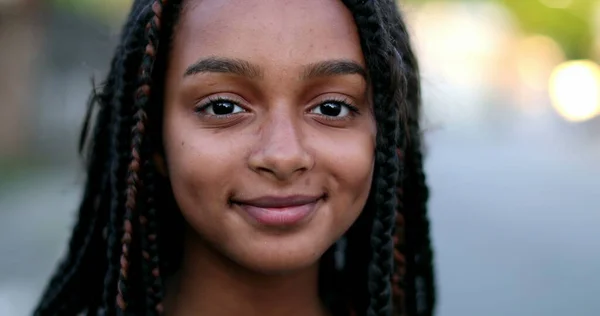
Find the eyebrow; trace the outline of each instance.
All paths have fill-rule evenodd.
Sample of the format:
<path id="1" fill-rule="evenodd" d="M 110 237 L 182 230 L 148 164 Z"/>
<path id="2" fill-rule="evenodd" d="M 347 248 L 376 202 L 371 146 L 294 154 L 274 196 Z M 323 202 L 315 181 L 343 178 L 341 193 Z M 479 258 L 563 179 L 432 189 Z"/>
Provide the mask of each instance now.
<path id="1" fill-rule="evenodd" d="M 247 77 L 253 79 L 261 79 L 264 75 L 262 69 L 257 65 L 244 60 L 222 57 L 209 57 L 200 60 L 189 66 L 184 73 L 184 77 L 202 73 L 221 73 L 232 74 Z M 358 74 L 367 80 L 368 76 L 365 68 L 354 61 L 341 59 L 337 60 L 328 60 L 310 64 L 304 67 L 300 79 L 306 80 L 324 77 L 348 75 Z"/>
<path id="2" fill-rule="evenodd" d="M 250 78 L 261 78 L 263 75 L 262 70 L 256 65 L 244 60 L 221 57 L 207 57 L 209 58 L 202 59 L 191 65 L 187 68 L 184 74 L 184 77 L 202 73 L 220 73 L 233 74 Z"/>
<path id="3" fill-rule="evenodd" d="M 365 68 L 359 64 L 353 61 L 347 60 L 328 60 L 311 64 L 305 67 L 303 74 L 301 78 L 307 80 L 321 77 L 325 77 L 347 75 L 357 74 L 362 76 L 366 81 L 368 77 L 367 72 Z"/>

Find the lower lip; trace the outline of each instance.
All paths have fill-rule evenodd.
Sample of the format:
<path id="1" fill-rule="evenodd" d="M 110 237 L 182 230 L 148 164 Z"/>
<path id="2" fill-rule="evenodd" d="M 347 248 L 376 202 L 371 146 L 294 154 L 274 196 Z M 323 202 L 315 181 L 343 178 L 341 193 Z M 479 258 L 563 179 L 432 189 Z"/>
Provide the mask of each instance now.
<path id="1" fill-rule="evenodd" d="M 245 204 L 238 205 L 259 223 L 268 226 L 290 226 L 298 223 L 309 216 L 315 211 L 318 201 L 311 203 L 297 206 L 281 208 L 263 208 Z"/>

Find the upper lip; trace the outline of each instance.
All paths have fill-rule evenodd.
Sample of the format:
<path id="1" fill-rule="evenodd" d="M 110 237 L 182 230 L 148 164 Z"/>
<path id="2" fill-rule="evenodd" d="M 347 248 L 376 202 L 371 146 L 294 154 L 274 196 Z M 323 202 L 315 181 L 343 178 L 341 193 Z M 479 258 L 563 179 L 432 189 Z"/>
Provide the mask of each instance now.
<path id="1" fill-rule="evenodd" d="M 299 206 L 314 203 L 323 197 L 323 195 L 317 195 L 319 196 L 311 195 L 293 195 L 291 196 L 266 196 L 255 198 L 250 199 L 246 199 L 240 200 L 232 199 L 232 202 L 238 204 L 244 204 L 262 208 L 282 208 Z"/>

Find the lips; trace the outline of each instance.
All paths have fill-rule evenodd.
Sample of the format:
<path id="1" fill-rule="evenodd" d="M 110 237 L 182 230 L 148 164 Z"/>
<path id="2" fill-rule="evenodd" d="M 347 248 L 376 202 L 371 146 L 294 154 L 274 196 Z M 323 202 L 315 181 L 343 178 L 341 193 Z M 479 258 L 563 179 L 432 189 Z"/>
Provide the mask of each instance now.
<path id="1" fill-rule="evenodd" d="M 312 196 L 296 195 L 282 197 L 272 196 L 268 196 L 251 199 L 239 200 L 232 200 L 233 204 L 238 206 L 260 224 L 268 226 L 291 226 L 297 224 L 310 215 L 316 210 L 317 205 L 324 196 Z"/>

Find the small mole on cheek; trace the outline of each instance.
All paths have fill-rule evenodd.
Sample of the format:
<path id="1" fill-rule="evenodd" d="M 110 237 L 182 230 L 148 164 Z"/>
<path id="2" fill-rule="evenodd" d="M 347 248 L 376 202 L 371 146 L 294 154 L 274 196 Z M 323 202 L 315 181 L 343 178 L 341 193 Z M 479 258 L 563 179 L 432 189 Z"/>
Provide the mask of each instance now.
<path id="1" fill-rule="evenodd" d="M 182 141 L 181 144 L 181 146 L 184 146 L 184 143 L 186 142 Z"/>

